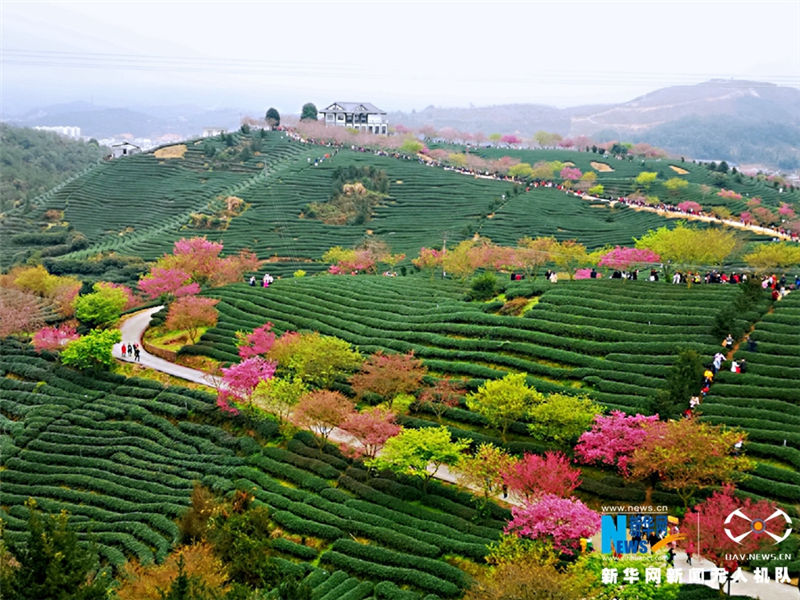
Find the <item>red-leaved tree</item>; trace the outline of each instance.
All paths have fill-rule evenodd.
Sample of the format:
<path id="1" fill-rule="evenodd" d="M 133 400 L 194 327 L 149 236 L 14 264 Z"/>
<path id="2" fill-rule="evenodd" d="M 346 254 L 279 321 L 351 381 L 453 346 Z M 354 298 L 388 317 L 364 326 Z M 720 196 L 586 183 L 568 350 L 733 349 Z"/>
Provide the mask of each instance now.
<path id="1" fill-rule="evenodd" d="M 569 460 L 563 453 L 549 451 L 543 456 L 527 453 L 519 460 L 502 472 L 503 480 L 509 490 L 524 497 L 527 502 L 547 494 L 563 497 L 568 497 L 580 484 L 580 470 L 571 466 Z"/>
<path id="2" fill-rule="evenodd" d="M 60 350 L 68 343 L 79 338 L 75 327 L 67 323 L 63 323 L 56 327 L 48 326 L 43 327 L 36 332 L 33 337 L 32 343 L 37 352 L 41 352 L 45 350 L 54 351 Z"/>
<path id="3" fill-rule="evenodd" d="M 580 546 L 580 539 L 591 537 L 600 529 L 601 519 L 599 514 L 589 508 L 576 498 L 564 498 L 548 493 L 534 503 L 512 508 L 512 519 L 505 528 L 504 532 L 531 539 L 542 539 L 551 541 L 556 550 L 568 555 L 576 555 Z"/>
<path id="4" fill-rule="evenodd" d="M 755 501 L 749 498 L 742 499 L 735 497 L 733 485 L 725 485 L 722 489 L 714 492 L 712 496 L 696 506 L 686 514 L 681 525 L 681 532 L 686 534 L 685 544 L 692 543 L 699 554 L 713 563 L 718 567 L 726 569 L 729 573 L 735 571 L 738 566 L 735 561 L 724 559 L 725 555 L 745 555 L 762 551 L 768 545 L 772 545 L 781 538 L 789 526 L 782 513 L 776 513 L 777 507 L 774 503 L 766 500 Z M 737 510 L 728 523 L 724 522 Z M 730 533 L 733 539 L 726 534 L 726 528 Z"/>
<path id="5" fill-rule="evenodd" d="M 388 439 L 398 434 L 402 428 L 395 421 L 395 414 L 378 407 L 373 407 L 360 412 L 350 413 L 339 427 L 357 439 L 361 447 L 351 454 L 356 457 L 365 456 L 369 458 L 374 458 Z"/>
<path id="6" fill-rule="evenodd" d="M 292 415 L 291 421 L 299 427 L 307 428 L 317 435 L 319 446 L 323 447 L 332 431 L 346 420 L 354 410 L 354 403 L 339 392 L 321 389 L 313 391 L 306 394 L 301 398 Z"/>
<path id="7" fill-rule="evenodd" d="M 600 463 L 617 467 L 623 475 L 629 475 L 629 463 L 634 452 L 643 442 L 647 434 L 647 428 L 659 421 L 658 415 L 646 416 L 639 414 L 630 416 L 620 411 L 613 411 L 608 415 L 597 415 L 591 430 L 582 434 L 575 448 L 575 455 L 582 462 L 587 464 Z"/>
<path id="8" fill-rule="evenodd" d="M 218 299 L 208 298 L 193 295 L 179 298 L 171 303 L 165 323 L 166 327 L 171 330 L 186 330 L 193 345 L 196 341 L 197 335 L 201 327 L 212 327 L 217 324 L 218 312 L 215 306 L 219 301 Z"/>
<path id="9" fill-rule="evenodd" d="M 380 351 L 370 356 L 362 366 L 362 370 L 351 377 L 350 382 L 353 389 L 359 397 L 369 393 L 374 393 L 379 395 L 387 401 L 390 409 L 393 400 L 398 394 L 409 393 L 413 392 L 419 388 L 427 370 L 419 359 L 414 358 L 413 351 L 406 354 L 384 354 Z"/>
<path id="10" fill-rule="evenodd" d="M 236 332 L 238 352 L 239 356 L 243 359 L 249 358 L 255 356 L 262 356 L 267 354 L 272 347 L 275 341 L 275 334 L 271 331 L 272 323 L 269 322 L 247 334 L 243 332 Z"/>
<path id="11" fill-rule="evenodd" d="M 458 381 L 454 381 L 446 377 L 438 380 L 432 387 L 425 388 L 419 395 L 418 402 L 422 405 L 429 406 L 440 422 L 443 415 L 450 408 L 458 406 L 464 397 L 464 387 L 462 383 Z"/>
<path id="12" fill-rule="evenodd" d="M 678 207 L 681 211 L 693 213 L 698 213 L 702 211 L 702 206 L 698 203 L 694 201 L 685 201 L 678 204 Z"/>
<path id="13" fill-rule="evenodd" d="M 0 289 L 0 338 L 14 334 L 33 330 L 43 325 L 39 305 L 39 301 L 36 296 L 30 293 L 12 289 Z"/>

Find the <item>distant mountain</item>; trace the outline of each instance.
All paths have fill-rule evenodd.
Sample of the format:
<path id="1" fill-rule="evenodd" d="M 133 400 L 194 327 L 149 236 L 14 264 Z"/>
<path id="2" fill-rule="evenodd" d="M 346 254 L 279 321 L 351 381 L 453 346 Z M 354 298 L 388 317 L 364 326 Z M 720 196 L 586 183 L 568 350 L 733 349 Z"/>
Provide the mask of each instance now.
<path id="1" fill-rule="evenodd" d="M 239 109 L 226 108 L 210 110 L 188 105 L 174 106 L 155 106 L 136 109 L 100 106 L 84 102 L 74 102 L 37 108 L 26 113 L 3 119 L 8 123 L 25 127 L 61 125 L 79 126 L 83 136 L 99 138 L 114 137 L 129 133 L 135 137 L 155 138 L 165 134 L 177 134 L 183 136 L 200 135 L 205 127 L 213 126 L 234 129 L 239 127 L 242 115 L 247 113 Z"/>
<path id="2" fill-rule="evenodd" d="M 735 163 L 757 163 L 787 170 L 800 169 L 800 90 L 761 82 L 729 80 L 712 80 L 696 85 L 667 87 L 621 104 L 581 106 L 563 109 L 535 104 L 519 104 L 472 108 L 444 108 L 430 107 L 414 113 L 389 113 L 390 122 L 416 127 L 427 125 L 484 133 L 515 133 L 530 138 L 538 129 L 555 132 L 565 136 L 589 135 L 598 140 L 644 141 L 688 157 L 722 159 Z"/>

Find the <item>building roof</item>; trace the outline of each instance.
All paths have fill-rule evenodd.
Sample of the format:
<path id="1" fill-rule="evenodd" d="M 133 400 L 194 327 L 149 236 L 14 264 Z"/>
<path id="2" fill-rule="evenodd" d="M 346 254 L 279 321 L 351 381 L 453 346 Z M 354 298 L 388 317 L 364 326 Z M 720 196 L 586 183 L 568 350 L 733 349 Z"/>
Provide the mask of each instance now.
<path id="1" fill-rule="evenodd" d="M 121 143 L 113 144 L 112 147 L 119 147 L 128 146 L 136 148 L 141 149 L 140 147 L 136 145 L 126 141 Z"/>
<path id="2" fill-rule="evenodd" d="M 319 112 L 326 113 L 372 113 L 385 114 L 387 113 L 370 103 L 366 102 L 335 102 Z"/>

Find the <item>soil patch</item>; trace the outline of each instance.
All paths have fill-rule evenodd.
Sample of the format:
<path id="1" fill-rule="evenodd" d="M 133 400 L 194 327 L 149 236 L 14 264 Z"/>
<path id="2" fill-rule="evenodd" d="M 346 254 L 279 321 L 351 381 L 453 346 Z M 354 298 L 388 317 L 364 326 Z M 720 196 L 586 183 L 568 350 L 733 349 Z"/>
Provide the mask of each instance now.
<path id="1" fill-rule="evenodd" d="M 592 168 L 599 172 L 612 172 L 615 170 L 611 166 L 605 163 L 597 162 L 593 161 L 589 163 L 592 167 Z"/>
<path id="2" fill-rule="evenodd" d="M 183 158 L 187 148 L 185 144 L 180 144 L 162 148 L 155 151 L 153 155 L 157 158 L 162 159 Z"/>
<path id="3" fill-rule="evenodd" d="M 684 175 L 689 174 L 689 171 L 680 167 L 673 165 L 669 165 L 670 168 L 675 172 L 681 175 Z"/>

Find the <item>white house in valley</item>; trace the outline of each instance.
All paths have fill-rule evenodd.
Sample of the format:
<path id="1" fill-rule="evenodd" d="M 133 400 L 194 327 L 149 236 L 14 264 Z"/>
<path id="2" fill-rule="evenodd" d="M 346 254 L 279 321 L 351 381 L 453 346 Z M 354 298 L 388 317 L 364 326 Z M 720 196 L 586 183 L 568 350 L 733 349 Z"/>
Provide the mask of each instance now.
<path id="1" fill-rule="evenodd" d="M 322 121 L 327 125 L 334 126 L 348 127 L 365 132 L 384 135 L 388 134 L 388 121 L 386 112 L 367 102 L 335 102 L 322 110 L 318 111 L 318 119 Z"/>

